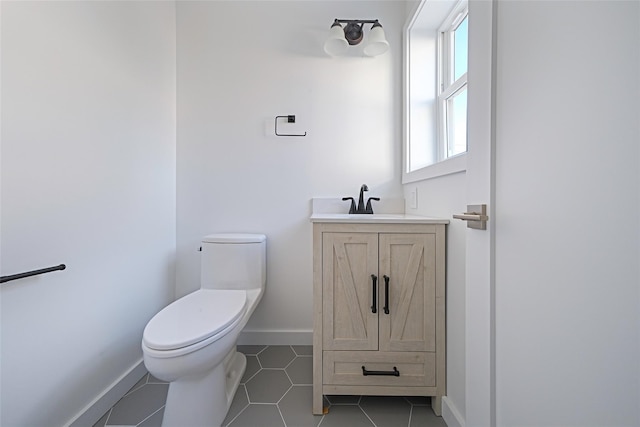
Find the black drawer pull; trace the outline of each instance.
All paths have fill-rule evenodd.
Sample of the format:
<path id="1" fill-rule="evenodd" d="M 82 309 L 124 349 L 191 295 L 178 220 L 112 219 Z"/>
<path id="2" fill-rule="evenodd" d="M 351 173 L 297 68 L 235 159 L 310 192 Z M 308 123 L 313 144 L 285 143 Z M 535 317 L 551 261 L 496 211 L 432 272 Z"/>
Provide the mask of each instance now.
<path id="1" fill-rule="evenodd" d="M 385 314 L 389 314 L 389 277 L 385 275 L 383 276 L 385 283 L 385 299 L 384 312 Z"/>
<path id="2" fill-rule="evenodd" d="M 377 276 L 376 276 L 372 274 L 371 276 L 372 280 L 372 304 L 371 309 L 372 313 L 377 313 L 377 296 L 376 298 L 377 292 Z"/>
<path id="3" fill-rule="evenodd" d="M 372 371 L 366 370 L 365 366 L 362 366 L 362 370 L 363 376 L 375 375 L 378 376 L 396 376 L 396 377 L 400 376 L 400 373 L 394 365 L 393 370 L 394 371 Z"/>

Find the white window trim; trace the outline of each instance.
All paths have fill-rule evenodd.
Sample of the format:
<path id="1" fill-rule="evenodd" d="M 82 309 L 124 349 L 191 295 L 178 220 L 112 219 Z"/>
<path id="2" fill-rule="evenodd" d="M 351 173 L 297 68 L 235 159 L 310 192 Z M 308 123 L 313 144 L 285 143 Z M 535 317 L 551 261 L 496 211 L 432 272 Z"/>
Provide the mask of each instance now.
<path id="1" fill-rule="evenodd" d="M 410 172 L 405 172 L 403 178 L 402 183 L 405 184 L 428 179 L 436 178 L 466 171 L 467 160 L 466 153 L 461 153 L 438 162 Z"/>
<path id="2" fill-rule="evenodd" d="M 410 132 L 410 95 L 411 81 L 409 56 L 411 39 L 410 32 L 420 13 L 424 10 L 429 13 L 429 8 L 425 6 L 430 0 L 422 0 L 415 12 L 408 20 L 404 29 L 403 76 L 404 80 L 403 101 L 404 112 L 403 125 L 403 162 L 402 183 L 404 184 L 466 171 L 466 152 L 451 157 L 445 158 L 437 162 L 408 172 L 409 162 L 411 137 Z M 451 24 L 461 13 L 466 13 L 468 9 L 467 1 L 463 0 L 458 2 L 446 18 L 439 22 Z M 441 112 L 436 112 L 436 119 L 436 136 L 439 140 L 436 145 L 438 150 L 447 149 L 441 142 L 443 129 Z M 440 31 L 438 31 L 436 43 L 441 43 Z M 437 46 L 437 55 L 441 54 L 441 47 Z M 440 159 L 444 157 L 441 152 L 437 152 Z M 440 75 L 434 84 L 439 85 Z M 461 87 L 450 88 L 454 92 Z M 438 73 L 442 72 L 442 67 L 438 67 Z M 439 87 L 437 93 L 441 92 Z M 436 59 L 441 62 L 441 58 Z M 440 103 L 436 98 L 436 102 Z"/>

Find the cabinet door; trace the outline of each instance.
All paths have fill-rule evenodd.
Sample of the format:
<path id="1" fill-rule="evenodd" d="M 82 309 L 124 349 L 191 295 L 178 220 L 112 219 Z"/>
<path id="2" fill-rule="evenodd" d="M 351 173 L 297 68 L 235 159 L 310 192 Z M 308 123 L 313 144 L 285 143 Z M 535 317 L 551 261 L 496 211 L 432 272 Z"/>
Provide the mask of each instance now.
<path id="1" fill-rule="evenodd" d="M 377 275 L 378 237 L 377 233 L 323 233 L 323 344 L 324 350 L 376 350 L 378 345 L 378 314 L 372 312 L 373 286 L 372 274 Z"/>
<path id="2" fill-rule="evenodd" d="M 435 314 L 435 234 L 380 234 L 380 345 L 380 351 L 435 351 L 435 329 L 436 321 Z M 389 277 L 389 315 L 383 309 L 386 302 L 385 295 L 385 280 L 383 276 Z"/>

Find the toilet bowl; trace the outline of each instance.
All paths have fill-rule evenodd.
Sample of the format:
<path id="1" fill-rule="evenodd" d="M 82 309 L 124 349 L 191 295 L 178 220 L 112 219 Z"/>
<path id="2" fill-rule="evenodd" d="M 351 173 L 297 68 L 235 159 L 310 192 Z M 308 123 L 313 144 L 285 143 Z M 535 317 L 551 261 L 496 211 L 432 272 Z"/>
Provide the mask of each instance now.
<path id="1" fill-rule="evenodd" d="M 201 288 L 177 300 L 163 309 L 151 319 L 144 330 L 142 343 L 143 357 L 146 368 L 153 376 L 170 383 L 162 423 L 163 427 L 220 426 L 225 417 L 246 367 L 246 357 L 236 350 L 237 338 L 262 297 L 266 276 L 266 239 L 264 235 L 242 234 L 219 234 L 206 236 L 202 242 Z"/>

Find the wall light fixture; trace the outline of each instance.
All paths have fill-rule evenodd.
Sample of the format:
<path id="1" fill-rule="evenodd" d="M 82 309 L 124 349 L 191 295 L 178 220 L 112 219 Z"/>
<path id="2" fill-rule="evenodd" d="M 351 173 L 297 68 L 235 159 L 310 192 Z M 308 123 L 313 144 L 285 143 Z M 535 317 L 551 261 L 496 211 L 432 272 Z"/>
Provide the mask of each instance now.
<path id="1" fill-rule="evenodd" d="M 330 29 L 329 36 L 324 45 L 324 51 L 333 56 L 345 53 L 350 45 L 358 45 L 364 37 L 363 24 L 373 24 L 370 31 L 364 50 L 364 54 L 368 56 L 376 56 L 385 53 L 389 48 L 389 44 L 386 39 L 384 31 L 378 20 L 357 20 L 335 19 Z M 342 24 L 346 24 L 343 29 Z"/>

